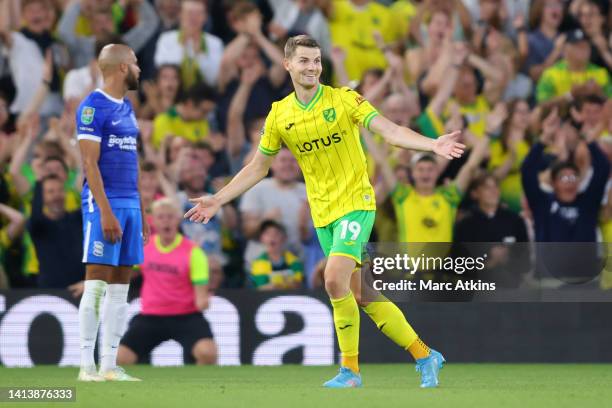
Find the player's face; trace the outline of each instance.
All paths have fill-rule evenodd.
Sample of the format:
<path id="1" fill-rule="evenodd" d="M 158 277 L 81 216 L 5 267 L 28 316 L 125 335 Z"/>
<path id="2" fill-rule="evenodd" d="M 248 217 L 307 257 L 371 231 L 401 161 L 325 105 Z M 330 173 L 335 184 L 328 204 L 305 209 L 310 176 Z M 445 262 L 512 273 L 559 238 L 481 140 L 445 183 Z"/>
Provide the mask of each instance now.
<path id="1" fill-rule="evenodd" d="M 125 80 L 127 89 L 130 90 L 138 90 L 139 84 L 139 76 L 141 71 L 137 64 L 137 59 L 133 52 L 132 52 L 127 63 L 128 69 Z"/>
<path id="2" fill-rule="evenodd" d="M 318 86 L 320 77 L 322 70 L 320 49 L 316 48 L 304 47 L 299 46 L 291 58 L 285 60 L 285 67 L 290 74 L 293 82 L 304 88 L 309 89 Z"/>
<path id="3" fill-rule="evenodd" d="M 579 186 L 578 174 L 572 169 L 568 168 L 560 171 L 554 181 L 553 186 L 555 193 L 556 197 L 562 202 L 572 202 L 576 199 L 578 192 L 578 184 Z"/>
<path id="4" fill-rule="evenodd" d="M 429 161 L 421 161 L 414 166 L 412 174 L 414 179 L 415 185 L 418 188 L 434 188 L 436 184 L 438 173 L 436 164 Z"/>
<path id="5" fill-rule="evenodd" d="M 178 213 L 172 208 L 160 207 L 155 210 L 153 214 L 153 222 L 155 229 L 160 236 L 165 237 L 172 237 L 176 236 L 180 222 L 180 217 Z"/>

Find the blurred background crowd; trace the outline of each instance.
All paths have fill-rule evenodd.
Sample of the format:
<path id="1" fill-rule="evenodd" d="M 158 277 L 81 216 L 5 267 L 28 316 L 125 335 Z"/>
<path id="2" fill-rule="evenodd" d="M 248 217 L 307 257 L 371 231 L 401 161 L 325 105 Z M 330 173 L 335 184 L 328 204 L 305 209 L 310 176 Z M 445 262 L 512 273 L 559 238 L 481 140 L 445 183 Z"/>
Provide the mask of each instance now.
<path id="1" fill-rule="evenodd" d="M 261 290 L 320 287 L 323 255 L 313 228 L 300 169 L 287 148 L 276 155 L 271 175 L 205 225 L 183 221 L 178 211 L 154 213 L 152 204 L 165 196 L 174 199 L 181 213 L 191 207 L 188 199 L 219 190 L 253 155 L 271 103 L 291 93 L 291 84 L 283 65 L 282 47 L 287 37 L 305 32 L 320 42 L 323 58 L 322 83 L 355 88 L 388 118 L 433 138 L 459 128 L 468 150 L 461 160 L 449 161 L 384 145 L 378 135 L 361 132 L 371 179 L 376 188 L 379 210 L 371 242 L 612 242 L 612 205 L 608 185 L 612 152 L 612 8 L 607 0 L 45 0 L 0 0 L 0 288 L 71 288 L 76 292 L 83 277 L 80 196 L 83 175 L 75 131 L 75 109 L 86 95 L 103 84 L 95 55 L 108 43 L 125 43 L 135 50 L 142 70 L 140 91 L 130 94 L 140 128 L 141 192 L 153 232 L 171 237 L 177 230 L 205 250 L 210 268 L 210 289 L 248 287 Z M 500 245 L 490 251 L 490 265 L 507 260 L 509 253 Z M 600 286 L 611 289 L 612 279 L 603 275 Z"/>

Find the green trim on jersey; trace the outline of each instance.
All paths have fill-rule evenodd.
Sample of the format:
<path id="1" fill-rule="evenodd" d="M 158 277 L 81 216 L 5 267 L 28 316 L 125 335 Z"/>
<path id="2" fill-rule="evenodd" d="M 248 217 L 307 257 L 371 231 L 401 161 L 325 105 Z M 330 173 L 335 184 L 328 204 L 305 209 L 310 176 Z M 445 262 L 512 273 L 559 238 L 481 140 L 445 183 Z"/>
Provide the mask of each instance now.
<path id="1" fill-rule="evenodd" d="M 378 116 L 380 114 L 376 111 L 373 111 L 370 113 L 364 118 L 363 123 L 365 128 L 369 131 L 370 131 L 370 123 L 374 117 Z"/>
<path id="2" fill-rule="evenodd" d="M 273 156 L 277 154 L 280 150 L 281 149 L 275 150 L 268 149 L 260 145 L 258 147 L 260 151 L 264 154 L 268 156 Z"/>
<path id="3" fill-rule="evenodd" d="M 323 88 L 320 83 L 318 86 L 317 90 L 315 94 L 308 104 L 305 104 L 300 101 L 297 96 L 297 93 L 294 92 L 295 101 L 298 106 L 303 110 L 308 111 L 312 110 L 312 109 L 321 98 L 321 97 L 323 93 Z"/>

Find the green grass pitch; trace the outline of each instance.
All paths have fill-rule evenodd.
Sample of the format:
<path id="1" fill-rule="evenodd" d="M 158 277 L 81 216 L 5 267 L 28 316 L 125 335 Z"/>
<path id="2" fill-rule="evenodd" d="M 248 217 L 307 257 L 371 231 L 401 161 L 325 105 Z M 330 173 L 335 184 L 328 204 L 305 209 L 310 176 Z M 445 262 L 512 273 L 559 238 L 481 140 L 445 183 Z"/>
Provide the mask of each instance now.
<path id="1" fill-rule="evenodd" d="M 322 382 L 333 376 L 336 368 L 287 365 L 278 367 L 198 367 L 194 366 L 165 368 L 145 366 L 129 367 L 128 373 L 144 378 L 142 383 L 76 383 L 77 369 L 42 366 L 28 369 L 0 368 L 0 387 L 42 387 L 65 386 L 76 387 L 77 403 L 12 403 L 0 402 L 0 407 L 102 407 L 106 408 L 167 407 L 205 407 L 292 408 L 363 407 L 374 408 L 409 407 L 444 408 L 480 407 L 561 408 L 612 407 L 612 364 L 449 364 L 441 372 L 441 388 L 421 390 L 418 386 L 419 378 L 412 365 L 404 364 L 383 365 L 361 365 L 364 389 L 328 390 L 321 387 Z"/>

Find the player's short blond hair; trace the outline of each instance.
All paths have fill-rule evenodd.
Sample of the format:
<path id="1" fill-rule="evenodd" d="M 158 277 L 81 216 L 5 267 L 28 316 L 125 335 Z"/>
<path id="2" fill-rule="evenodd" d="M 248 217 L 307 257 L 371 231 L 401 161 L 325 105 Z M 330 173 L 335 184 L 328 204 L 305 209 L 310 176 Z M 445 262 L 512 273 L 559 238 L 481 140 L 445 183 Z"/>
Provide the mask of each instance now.
<path id="1" fill-rule="evenodd" d="M 289 38 L 286 43 L 284 49 L 285 58 L 290 59 L 294 55 L 297 48 L 299 47 L 316 48 L 320 49 L 320 45 L 311 37 L 307 35 L 298 35 Z"/>
<path id="2" fill-rule="evenodd" d="M 155 214 L 162 210 L 168 210 L 174 213 L 178 216 L 182 216 L 182 212 L 178 203 L 176 200 L 169 197 L 164 197 L 154 201 L 152 205 L 152 213 Z"/>

